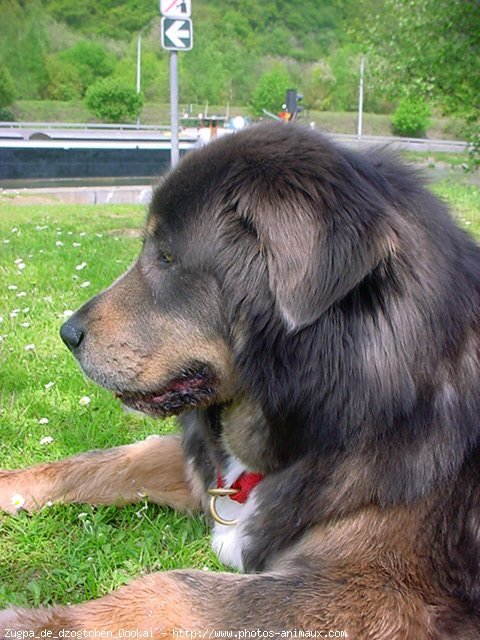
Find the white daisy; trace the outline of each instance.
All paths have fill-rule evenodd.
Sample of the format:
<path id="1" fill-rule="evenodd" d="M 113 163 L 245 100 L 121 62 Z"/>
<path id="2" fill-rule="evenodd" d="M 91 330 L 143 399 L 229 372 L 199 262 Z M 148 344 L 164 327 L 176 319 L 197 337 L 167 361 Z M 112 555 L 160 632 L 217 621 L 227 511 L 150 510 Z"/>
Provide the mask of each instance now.
<path id="1" fill-rule="evenodd" d="M 18 510 L 22 509 L 26 501 L 24 497 L 19 494 L 15 494 L 13 495 L 12 495 L 10 500 L 12 505 Z"/>

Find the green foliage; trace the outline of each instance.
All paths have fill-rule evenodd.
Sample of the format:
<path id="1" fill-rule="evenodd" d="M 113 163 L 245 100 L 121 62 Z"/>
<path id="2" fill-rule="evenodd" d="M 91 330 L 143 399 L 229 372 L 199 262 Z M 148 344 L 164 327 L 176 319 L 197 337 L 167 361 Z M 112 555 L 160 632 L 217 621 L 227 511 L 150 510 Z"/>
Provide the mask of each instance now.
<path id="1" fill-rule="evenodd" d="M 84 101 L 93 114 L 102 119 L 112 122 L 125 122 L 129 120 L 133 120 L 140 112 L 143 105 L 143 98 L 142 94 L 137 94 L 134 88 L 123 83 L 113 78 L 105 78 L 98 81 L 89 88 Z"/>
<path id="2" fill-rule="evenodd" d="M 14 100 L 15 96 L 15 87 L 14 82 L 7 68 L 4 64 L 0 63 L 0 109 L 10 106 Z"/>
<path id="3" fill-rule="evenodd" d="M 460 114 L 471 120 L 478 120 L 480 113 L 478 98 L 480 91 L 480 40 L 477 35 L 480 22 L 480 3 L 471 1 L 449 0 L 416 0 L 413 6 L 411 0 L 386 0 L 376 4 L 373 11 L 364 10 L 362 18 L 358 20 L 355 29 L 357 36 L 370 50 L 371 61 L 383 83 L 384 90 L 397 97 L 407 94 L 422 95 L 430 101 L 434 101 L 449 113 Z"/>
<path id="4" fill-rule="evenodd" d="M 2 29 L 0 29 L 0 58 L 7 67 L 16 85 L 16 97 L 21 98 L 29 98 L 38 97 L 40 87 L 45 83 L 45 74 L 44 61 L 48 46 L 45 30 L 45 13 L 39 0 L 30 0 L 26 3 L 19 0 L 0 0 L 0 4 L 2 20 Z"/>
<path id="5" fill-rule="evenodd" d="M 281 65 L 277 65 L 270 70 L 265 72 L 260 78 L 253 94 L 250 106 L 254 115 L 258 116 L 263 115 L 263 108 L 276 114 L 280 112 L 285 101 L 286 91 L 290 87 L 291 81 L 290 77 L 285 67 Z"/>
<path id="6" fill-rule="evenodd" d="M 15 115 L 9 108 L 0 108 L 0 122 L 12 122 L 16 120 Z"/>
<path id="7" fill-rule="evenodd" d="M 473 136 L 478 131 L 480 83 L 480 42 L 478 35 L 480 4 L 472 1 L 430 0 L 408 0 L 304 0 L 294 6 L 287 0 L 194 0 L 194 49 L 179 56 L 180 100 L 185 103 L 245 105 L 258 100 L 259 78 L 278 63 L 288 71 L 290 83 L 305 95 L 305 107 L 311 109 L 347 111 L 357 109 L 360 55 L 366 55 L 364 109 L 376 113 L 391 113 L 394 103 L 403 96 L 421 96 L 437 108 L 465 119 Z M 0 0 L 4 29 L 0 30 L 0 57 L 14 80 L 18 100 L 45 98 L 69 101 L 84 93 L 99 78 L 112 76 L 135 86 L 137 36 L 142 29 L 142 89 L 149 100 L 165 102 L 168 98 L 168 54 L 159 47 L 159 0 Z"/>
<path id="8" fill-rule="evenodd" d="M 104 48 L 100 43 L 83 40 L 79 42 L 72 47 L 60 53 L 58 57 L 60 61 L 76 69 L 85 91 L 95 80 L 111 75 L 115 67 L 115 57 Z"/>
<path id="9" fill-rule="evenodd" d="M 330 59 L 330 63 L 331 73 L 334 79 L 334 83 L 330 85 L 330 90 L 325 100 L 327 109 L 335 111 L 352 111 L 357 109 L 358 104 L 359 71 L 360 61 L 360 57 L 356 48 L 350 45 L 348 45 L 337 50 Z"/>
<path id="10" fill-rule="evenodd" d="M 141 89 L 147 100 L 152 100 L 159 99 L 167 102 L 169 93 L 168 59 L 167 56 L 160 58 L 152 52 L 143 50 L 141 58 Z M 114 72 L 113 77 L 130 86 L 136 86 L 136 80 L 137 66 L 136 59 L 129 57 L 125 57 L 118 61 Z"/>
<path id="11" fill-rule="evenodd" d="M 42 97 L 48 99 L 69 101 L 81 96 L 83 92 L 83 84 L 81 75 L 79 69 L 74 65 L 64 60 L 57 56 L 47 56 L 46 63 L 47 81 L 42 91 Z"/>
<path id="12" fill-rule="evenodd" d="M 153 18 L 158 15 L 158 0 L 117 0 L 113 2 L 109 0 L 43 0 L 47 10 L 55 19 L 65 22 L 72 27 L 89 34 L 93 33 L 119 39 L 128 38 L 132 32 L 140 30 Z"/>
<path id="13" fill-rule="evenodd" d="M 305 104 L 308 109 L 321 110 L 327 110 L 329 101 L 328 99 L 332 92 L 335 82 L 335 78 L 332 72 L 330 65 L 323 61 L 307 67 L 303 73 L 302 86 Z"/>
<path id="14" fill-rule="evenodd" d="M 477 169 L 480 164 L 480 127 L 477 125 L 472 125 L 467 133 L 467 137 L 470 143 L 468 169 L 471 170 Z"/>
<path id="15" fill-rule="evenodd" d="M 179 58 L 181 100 L 188 103 L 196 103 L 225 104 L 229 101 L 244 103 L 251 92 L 255 79 L 255 74 L 259 56 L 254 50 L 256 46 L 256 38 L 249 28 L 247 20 L 236 11 L 227 11 L 229 22 L 223 20 L 223 14 L 214 7 L 204 4 L 197 4 L 195 10 L 195 25 L 201 24 L 201 28 L 195 28 L 193 50 Z"/>
<path id="16" fill-rule="evenodd" d="M 401 100 L 392 117 L 392 124 L 394 133 L 406 137 L 424 137 L 430 122 L 430 117 L 431 113 L 428 104 L 420 98 L 408 97 Z"/>

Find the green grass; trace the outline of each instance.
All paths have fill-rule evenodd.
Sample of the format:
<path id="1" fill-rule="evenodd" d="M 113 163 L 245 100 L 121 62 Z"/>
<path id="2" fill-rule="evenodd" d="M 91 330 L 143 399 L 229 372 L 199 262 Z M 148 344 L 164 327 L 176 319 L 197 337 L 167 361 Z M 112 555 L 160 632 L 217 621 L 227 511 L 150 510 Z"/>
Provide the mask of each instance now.
<path id="1" fill-rule="evenodd" d="M 409 162 L 430 167 L 434 167 L 438 165 L 442 166 L 457 167 L 464 167 L 468 164 L 469 157 L 468 153 L 457 153 L 426 151 L 428 152 L 402 150 L 401 155 Z"/>
<path id="2" fill-rule="evenodd" d="M 450 204 L 454 211 L 456 219 L 463 228 L 474 236 L 479 242 L 480 238 L 480 188 L 476 186 L 457 182 L 445 181 L 437 184 L 432 187 L 433 191 L 444 200 Z"/>
<path id="3" fill-rule="evenodd" d="M 17 206 L 3 199 L 0 217 L 0 356 L 2 375 L 0 395 L 0 467 L 12 468 L 60 458 L 90 449 L 130 443 L 154 433 L 170 432 L 175 426 L 173 420 L 161 422 L 124 413 L 111 394 L 86 380 L 57 335 L 65 311 L 74 309 L 124 271 L 139 250 L 140 239 L 124 231 L 142 226 L 144 210 L 136 206 L 69 206 L 55 205 Z M 148 571 L 184 567 L 221 569 L 209 547 L 207 526 L 203 518 L 190 518 L 153 505 L 143 508 L 141 504 L 121 508 L 78 505 L 55 505 L 32 515 L 21 513 L 17 518 L 0 514 L 0 608 L 12 603 L 33 605 L 77 602 L 104 594 L 132 578 Z M 480 238 L 480 189 L 468 185 L 444 183 L 434 187 L 437 192 L 452 203 L 463 226 Z M 78 403 L 84 395 L 92 400 L 87 407 Z M 53 438 L 52 444 L 39 444 L 46 435 Z M 22 260 L 26 268 L 20 269 L 17 260 Z M 42 418 L 48 418 L 48 424 L 39 424 Z M 83 270 L 75 268 L 85 262 Z"/>
<path id="4" fill-rule="evenodd" d="M 171 431 L 175 426 L 173 420 L 161 422 L 125 413 L 111 394 L 86 380 L 57 334 L 66 310 L 73 310 L 124 271 L 139 250 L 140 239 L 124 233 L 125 229 L 140 228 L 145 216 L 141 206 L 16 206 L 3 201 L 0 216 L 0 355 L 2 382 L 0 393 L 0 468 L 12 468 L 60 458 L 93 448 L 101 448 L 134 442 L 151 434 Z M 82 505 L 53 506 L 33 515 L 21 514 L 18 518 L 0 514 L 0 608 L 12 603 L 32 605 L 75 602 L 99 596 L 143 572 L 176 567 L 220 568 L 219 564 L 209 549 L 207 526 L 203 518 L 194 519 L 151 505 L 140 511 L 142 504 L 119 508 L 109 507 L 93 508 Z M 78 403 L 84 395 L 92 400 L 87 407 Z M 40 444 L 46 435 L 54 438 L 51 444 Z M 15 262 L 21 259 L 26 268 L 20 269 Z M 43 418 L 48 418 L 48 424 L 38 423 Z M 85 262 L 83 270 L 75 268 Z"/>

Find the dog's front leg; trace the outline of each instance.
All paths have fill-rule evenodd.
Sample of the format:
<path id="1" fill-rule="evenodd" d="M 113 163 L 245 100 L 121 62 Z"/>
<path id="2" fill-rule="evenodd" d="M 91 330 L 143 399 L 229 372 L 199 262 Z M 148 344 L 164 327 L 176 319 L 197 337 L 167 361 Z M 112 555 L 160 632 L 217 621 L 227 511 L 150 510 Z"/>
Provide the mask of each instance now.
<path id="1" fill-rule="evenodd" d="M 18 637 L 17 631 L 29 632 L 37 638 L 80 637 L 66 632 L 75 632 L 97 637 L 137 637 L 159 639 L 178 637 L 186 638 L 213 637 L 216 631 L 237 631 L 247 628 L 275 631 L 293 626 L 296 620 L 296 607 L 292 601 L 294 589 L 298 582 L 298 578 L 269 575 L 238 575 L 223 573 L 212 573 L 191 570 L 156 573 L 138 580 L 101 599 L 73 606 L 35 609 L 14 609 L 0 612 L 0 638 Z"/>
<path id="2" fill-rule="evenodd" d="M 12 513 L 18 509 L 35 510 L 50 502 L 82 502 L 94 504 L 122 504 L 139 501 L 147 497 L 150 501 L 171 506 L 176 509 L 190 511 L 200 507 L 199 492 L 195 492 L 195 484 L 189 476 L 189 469 L 184 460 L 180 438 L 176 436 L 153 437 L 137 443 L 100 451 L 95 451 L 47 464 L 42 464 L 21 470 L 0 471 L 0 509 Z"/>

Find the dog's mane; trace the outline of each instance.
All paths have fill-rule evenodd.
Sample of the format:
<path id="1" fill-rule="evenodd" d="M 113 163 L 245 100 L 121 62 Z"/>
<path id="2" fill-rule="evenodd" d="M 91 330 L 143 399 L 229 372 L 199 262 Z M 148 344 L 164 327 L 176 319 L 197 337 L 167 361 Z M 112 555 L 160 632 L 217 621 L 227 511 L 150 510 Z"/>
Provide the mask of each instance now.
<path id="1" fill-rule="evenodd" d="M 263 126 L 261 138 L 255 128 L 236 145 L 230 139 L 212 149 L 212 158 L 202 157 L 205 164 L 218 167 L 222 182 L 209 181 L 219 208 L 218 223 L 225 235 L 216 266 L 234 324 L 239 317 L 248 325 L 246 346 L 238 352 L 239 364 L 252 395 L 258 398 L 269 421 L 275 453 L 286 462 L 307 455 L 333 455 L 343 450 L 390 449 L 389 476 L 398 478 L 398 485 L 382 489 L 382 500 L 413 499 L 427 487 L 452 473 L 477 441 L 480 425 L 478 329 L 480 277 L 478 263 L 479 249 L 468 236 L 455 226 L 445 205 L 423 186 L 416 173 L 384 151 L 362 154 L 341 149 L 321 135 L 297 127 Z M 368 268 L 365 276 L 308 324 L 296 330 L 283 321 L 269 286 L 264 254 L 269 251 L 269 236 L 263 237 L 253 208 L 259 209 L 269 225 L 275 225 L 279 207 L 287 208 L 290 216 L 298 216 L 306 234 L 313 232 L 308 218 L 324 233 L 341 233 L 340 243 L 363 246 L 369 233 L 385 252 L 381 259 Z M 330 266 L 329 279 L 339 281 L 343 271 L 362 267 L 356 255 L 350 265 L 346 248 L 338 263 Z M 285 254 L 279 258 L 288 262 L 297 242 L 308 241 L 288 233 L 295 221 L 287 221 Z M 221 166 L 228 148 L 228 170 Z M 317 241 L 320 261 L 322 248 L 320 237 Z M 225 208 L 234 213 L 225 218 Z"/>
<path id="2" fill-rule="evenodd" d="M 242 334 L 241 347 L 233 345 L 245 389 L 261 406 L 266 419 L 270 450 L 277 468 L 287 468 L 290 499 L 304 505 L 298 521 L 324 517 L 326 505 L 337 515 L 373 502 L 384 506 L 415 501 L 448 484 L 477 449 L 480 429 L 479 344 L 480 249 L 454 222 L 445 204 L 427 189 L 415 171 L 385 151 L 358 152 L 341 148 L 325 137 L 301 127 L 272 124 L 221 140 L 199 154 L 191 153 L 184 161 L 181 175 L 172 174 L 162 194 L 176 193 L 176 203 L 156 202 L 159 207 L 180 219 L 210 202 L 208 221 L 210 265 L 222 290 L 233 335 Z M 323 490 L 305 502 L 301 494 L 306 486 L 320 486 L 328 478 Z M 255 547 L 256 567 L 262 551 Z"/>

